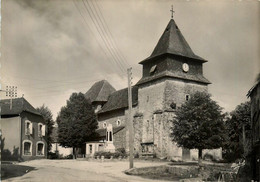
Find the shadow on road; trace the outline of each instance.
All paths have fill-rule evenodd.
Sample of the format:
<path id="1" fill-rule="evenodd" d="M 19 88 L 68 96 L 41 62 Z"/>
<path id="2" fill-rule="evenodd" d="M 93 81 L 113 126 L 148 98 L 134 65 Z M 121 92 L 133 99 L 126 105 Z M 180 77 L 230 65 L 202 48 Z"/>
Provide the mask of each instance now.
<path id="1" fill-rule="evenodd" d="M 7 179 L 15 177 L 22 176 L 27 173 L 33 170 L 36 170 L 34 169 L 36 168 L 27 166 L 12 164 L 1 164 L 1 180 Z"/>

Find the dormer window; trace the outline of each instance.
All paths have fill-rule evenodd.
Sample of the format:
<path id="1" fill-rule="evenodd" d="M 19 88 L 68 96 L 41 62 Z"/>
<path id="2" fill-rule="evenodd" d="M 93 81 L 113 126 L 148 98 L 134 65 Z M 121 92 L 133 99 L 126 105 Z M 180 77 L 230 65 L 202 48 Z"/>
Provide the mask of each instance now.
<path id="1" fill-rule="evenodd" d="M 150 71 L 150 75 L 153 75 L 155 73 L 157 66 L 158 65 L 155 65 L 151 67 Z"/>
<path id="2" fill-rule="evenodd" d="M 33 127 L 31 121 L 27 120 L 25 122 L 25 135 L 31 135 L 33 132 Z"/>

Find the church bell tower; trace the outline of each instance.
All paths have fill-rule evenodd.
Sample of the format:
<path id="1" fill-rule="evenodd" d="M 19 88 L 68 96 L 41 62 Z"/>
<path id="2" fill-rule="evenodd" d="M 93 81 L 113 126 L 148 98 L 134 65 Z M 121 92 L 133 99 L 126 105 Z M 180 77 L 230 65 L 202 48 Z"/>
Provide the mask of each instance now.
<path id="1" fill-rule="evenodd" d="M 174 111 L 190 98 L 190 95 L 197 91 L 203 91 L 207 92 L 207 87 L 210 83 L 203 75 L 203 64 L 207 61 L 194 53 L 185 39 L 173 18 L 171 18 L 167 26 L 150 56 L 139 63 L 143 66 L 142 77 L 137 83 L 138 87 L 138 104 L 139 110 L 143 115 L 143 134 L 142 141 L 144 144 L 148 143 L 152 143 L 155 151 L 158 156 L 171 156 L 177 153 L 180 157 L 184 155 L 183 151 L 180 151 L 175 145 L 175 149 L 171 150 L 168 148 L 174 148 L 171 138 L 169 137 L 170 133 L 170 121 L 174 115 Z"/>

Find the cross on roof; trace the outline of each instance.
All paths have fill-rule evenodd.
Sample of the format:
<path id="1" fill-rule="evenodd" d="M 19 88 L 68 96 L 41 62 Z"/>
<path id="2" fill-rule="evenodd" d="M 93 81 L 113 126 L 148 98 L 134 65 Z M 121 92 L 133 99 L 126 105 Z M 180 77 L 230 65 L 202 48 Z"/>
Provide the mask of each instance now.
<path id="1" fill-rule="evenodd" d="M 176 11 L 173 11 L 173 5 L 171 5 L 171 11 L 170 9 L 171 13 L 171 19 L 173 19 L 173 13 Z"/>

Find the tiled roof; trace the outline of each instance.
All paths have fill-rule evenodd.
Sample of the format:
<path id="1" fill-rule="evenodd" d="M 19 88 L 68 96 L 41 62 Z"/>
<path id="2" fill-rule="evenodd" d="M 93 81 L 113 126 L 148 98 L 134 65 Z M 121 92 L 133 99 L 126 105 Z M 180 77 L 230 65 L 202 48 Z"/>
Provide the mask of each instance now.
<path id="1" fill-rule="evenodd" d="M 23 112 L 24 111 L 26 111 L 34 114 L 41 115 L 25 98 L 14 98 L 16 99 L 12 99 L 12 108 L 10 111 L 10 99 L 5 99 L 0 101 L 1 107 L 1 115 L 17 115 Z"/>
<path id="2" fill-rule="evenodd" d="M 171 19 L 166 28 L 164 32 L 158 42 L 150 57 L 149 57 L 139 63 L 142 64 L 158 56 L 165 54 L 172 54 L 185 57 L 191 58 L 202 62 L 207 62 L 204 59 L 194 54 L 191 48 L 190 47 L 173 19 Z"/>
<path id="3" fill-rule="evenodd" d="M 198 82 L 206 84 L 210 84 L 212 82 L 210 82 L 202 75 L 187 74 L 180 72 L 175 72 L 166 71 L 159 73 L 159 74 L 148 77 L 144 77 L 140 80 L 138 81 L 136 85 L 139 85 L 148 82 L 152 80 L 159 79 L 163 77 L 169 77 L 181 79 L 186 80 L 190 80 L 196 82 Z"/>
<path id="4" fill-rule="evenodd" d="M 98 114 L 119 109 L 126 108 L 128 107 L 128 88 L 127 88 L 113 92 L 109 97 L 108 100 L 104 105 L 100 111 L 99 110 Z M 137 86 L 133 86 L 132 89 L 132 103 L 133 105 L 137 105 L 138 103 L 138 88 Z"/>
<path id="5" fill-rule="evenodd" d="M 87 91 L 85 95 L 86 97 L 87 98 L 91 100 L 91 102 L 99 101 L 103 101 L 103 102 L 107 101 L 109 95 L 115 91 L 116 91 L 114 87 L 107 81 L 106 80 L 102 80 L 98 82 L 97 82 Z"/>

